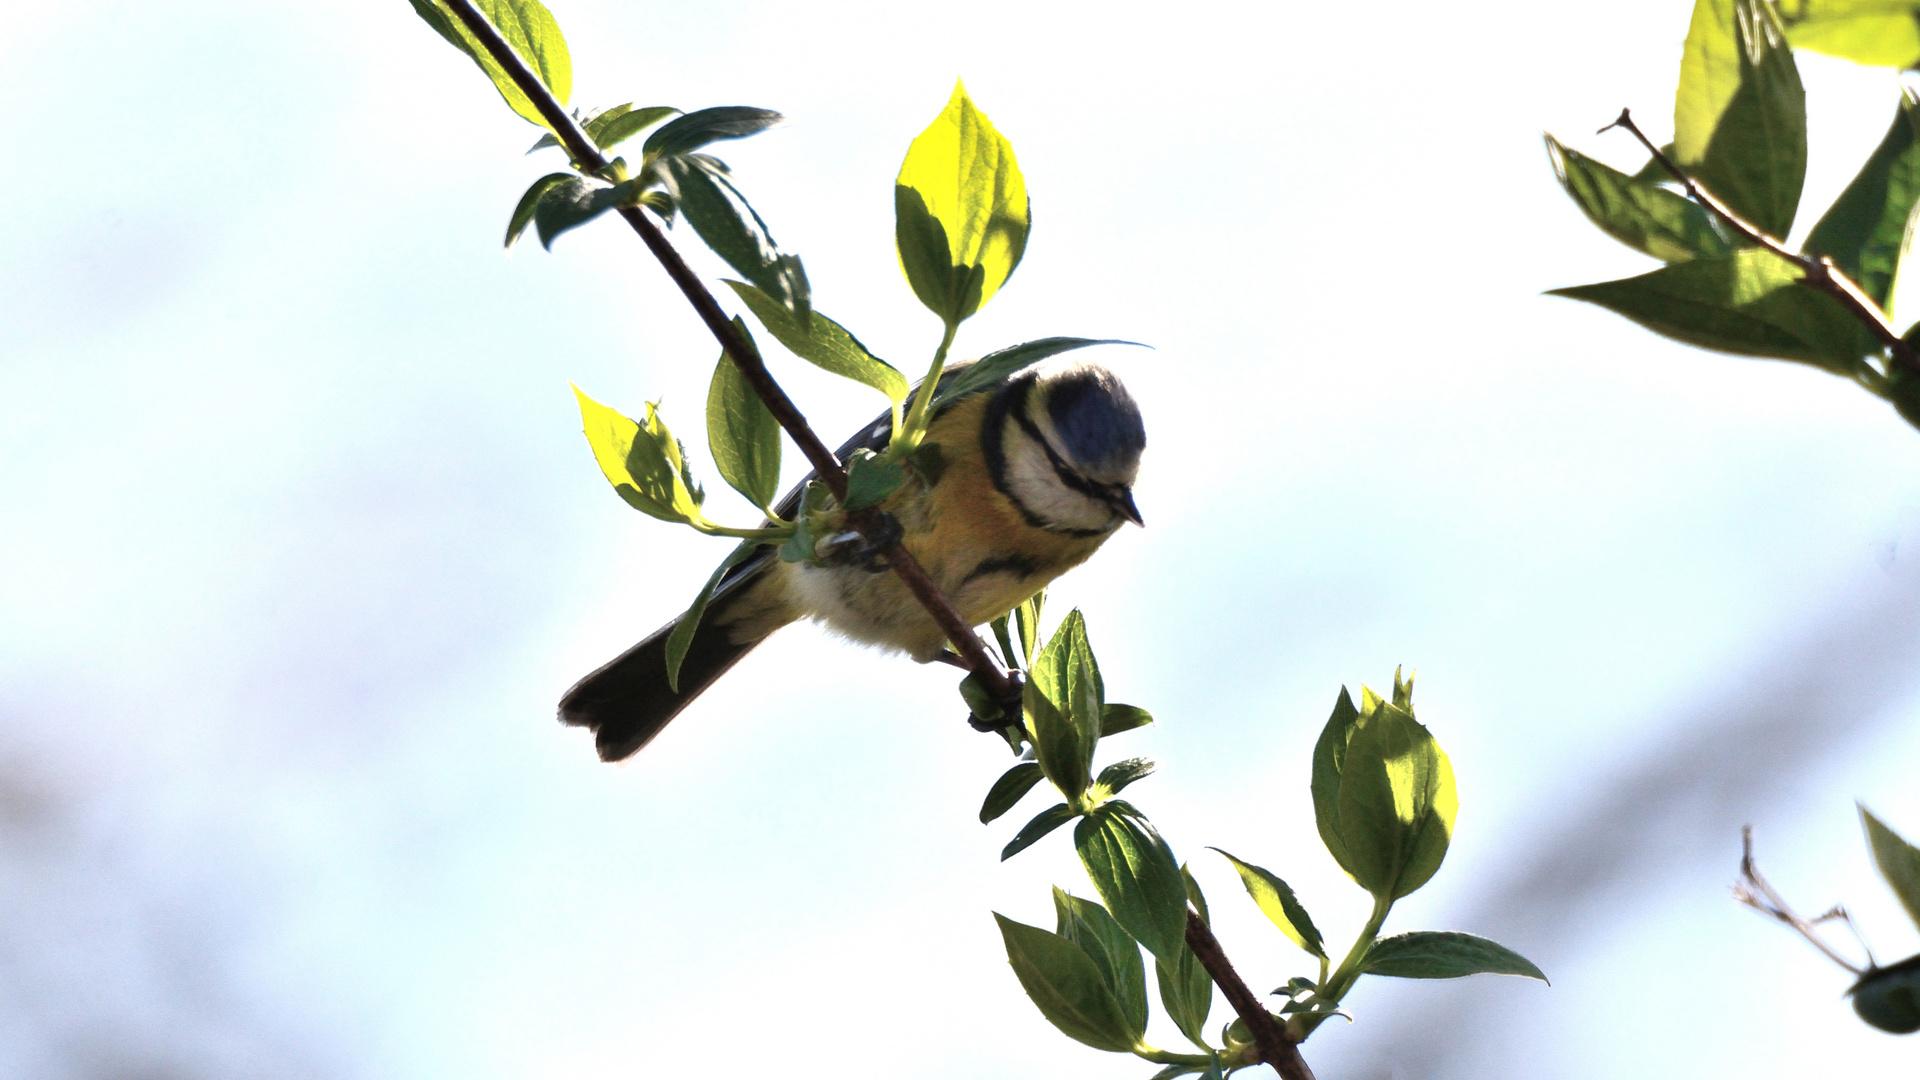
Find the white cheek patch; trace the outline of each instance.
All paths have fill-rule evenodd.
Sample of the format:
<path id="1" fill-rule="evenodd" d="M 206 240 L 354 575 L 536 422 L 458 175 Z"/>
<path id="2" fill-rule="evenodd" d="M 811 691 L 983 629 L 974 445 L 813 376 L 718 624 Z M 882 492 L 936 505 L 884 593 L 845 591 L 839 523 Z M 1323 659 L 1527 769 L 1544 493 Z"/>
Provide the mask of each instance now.
<path id="1" fill-rule="evenodd" d="M 1016 500 L 1029 511 L 1052 526 L 1072 529 L 1099 530 L 1113 527 L 1120 520 L 1106 503 L 1067 486 L 1055 471 L 1046 449 L 1025 433 L 1010 417 L 1005 432 L 1006 483 Z"/>

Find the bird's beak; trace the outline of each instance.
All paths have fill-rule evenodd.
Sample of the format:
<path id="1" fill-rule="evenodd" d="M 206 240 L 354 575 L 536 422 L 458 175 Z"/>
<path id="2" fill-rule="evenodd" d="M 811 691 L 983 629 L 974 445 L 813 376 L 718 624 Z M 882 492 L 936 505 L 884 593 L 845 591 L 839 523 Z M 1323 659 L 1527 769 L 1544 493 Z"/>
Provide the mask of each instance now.
<path id="1" fill-rule="evenodd" d="M 1122 488 L 1111 500 L 1112 504 L 1126 519 L 1139 526 L 1144 526 L 1142 516 L 1135 503 L 1131 490 Z"/>

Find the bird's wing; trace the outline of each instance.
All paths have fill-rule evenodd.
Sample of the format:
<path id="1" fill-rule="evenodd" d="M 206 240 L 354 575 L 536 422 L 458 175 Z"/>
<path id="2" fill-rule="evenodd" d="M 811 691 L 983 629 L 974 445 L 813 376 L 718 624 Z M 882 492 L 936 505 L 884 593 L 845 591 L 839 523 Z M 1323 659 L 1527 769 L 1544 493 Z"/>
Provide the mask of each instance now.
<path id="1" fill-rule="evenodd" d="M 982 361 L 964 361 L 951 364 L 945 369 L 935 399 L 936 412 L 944 411 L 961 399 L 988 388 L 998 380 L 977 386 L 978 380 L 959 379 Z M 890 444 L 892 429 L 892 413 L 890 409 L 859 429 L 835 451 L 835 457 L 844 463 L 855 451 L 865 449 L 879 454 Z M 769 543 L 755 555 L 731 569 L 715 589 L 715 600 L 723 597 L 741 582 L 756 576 L 777 556 L 777 548 Z M 775 504 L 773 510 L 782 518 L 791 520 L 799 510 L 806 486 L 817 478 L 817 472 L 810 471 Z M 910 408 L 920 389 L 917 383 L 902 405 L 903 410 Z"/>
<path id="2" fill-rule="evenodd" d="M 1098 344 L 1132 344 L 1115 340 L 1056 337 L 1036 340 L 993 352 L 979 359 L 955 362 L 946 365 L 934 395 L 933 409 L 935 417 L 965 399 L 997 387 L 1026 368 L 1056 354 Z M 891 435 L 891 411 L 862 427 L 835 452 L 843 463 L 855 450 L 868 449 L 877 453 L 889 446 Z M 754 556 L 732 568 L 714 592 L 716 600 L 764 570 L 777 555 L 774 545 L 766 545 Z M 799 509 L 806 485 L 818 477 L 811 471 L 773 507 L 779 516 L 790 520 Z M 921 387 L 917 383 L 902 406 L 910 408 Z"/>

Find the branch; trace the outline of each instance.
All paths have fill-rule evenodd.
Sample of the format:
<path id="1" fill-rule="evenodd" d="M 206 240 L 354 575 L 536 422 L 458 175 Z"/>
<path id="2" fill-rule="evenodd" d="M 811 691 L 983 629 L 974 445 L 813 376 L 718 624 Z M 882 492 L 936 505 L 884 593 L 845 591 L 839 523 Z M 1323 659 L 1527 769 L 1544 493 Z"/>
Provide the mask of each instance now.
<path id="1" fill-rule="evenodd" d="M 640 207 L 619 207 L 618 211 L 666 270 L 746 380 L 808 460 L 817 476 L 843 504 L 847 493 L 847 475 L 843 466 L 816 434 L 756 353 L 735 329 L 710 292 Z M 609 164 L 595 144 L 469 0 L 443 0 L 535 106 L 564 147 L 584 171 L 598 174 Z M 896 541 L 881 554 L 995 698 L 1005 703 L 1019 700 L 1020 686 L 994 660 L 979 637 L 904 546 Z M 878 535 L 883 512 L 870 508 L 849 513 L 849 523 L 866 537 Z"/>
<path id="2" fill-rule="evenodd" d="M 1252 1033 L 1261 1060 L 1269 1064 L 1286 1080 L 1315 1080 L 1314 1075 L 1285 1031 L 1235 971 L 1210 929 L 1197 913 L 1188 910 L 1185 940 L 1197 958 Z"/>
<path id="3" fill-rule="evenodd" d="M 1816 258 L 1791 251 L 1779 240 L 1764 233 L 1700 186 L 1682 170 L 1639 129 L 1630 116 L 1630 110 L 1623 108 L 1619 118 L 1599 131 L 1604 132 L 1616 126 L 1625 128 L 1647 148 L 1658 163 L 1682 185 L 1689 196 L 1723 221 L 1745 240 L 1795 264 L 1804 273 L 1800 283 L 1833 296 L 1888 349 L 1894 363 L 1912 374 L 1920 374 L 1920 362 L 1913 349 L 1890 324 L 1881 308 L 1826 256 Z"/>
<path id="4" fill-rule="evenodd" d="M 1836 908 L 1814 920 L 1807 920 L 1796 914 L 1760 873 L 1753 855 L 1752 825 L 1742 828 L 1743 852 L 1740 867 L 1740 878 L 1732 888 L 1736 901 L 1780 922 L 1794 930 L 1839 966 L 1859 977 L 1877 967 L 1869 950 L 1866 968 L 1855 965 L 1832 948 L 1815 930 L 1815 923 L 1834 918 L 1844 920 L 1852 930 L 1852 920 L 1843 908 Z"/>

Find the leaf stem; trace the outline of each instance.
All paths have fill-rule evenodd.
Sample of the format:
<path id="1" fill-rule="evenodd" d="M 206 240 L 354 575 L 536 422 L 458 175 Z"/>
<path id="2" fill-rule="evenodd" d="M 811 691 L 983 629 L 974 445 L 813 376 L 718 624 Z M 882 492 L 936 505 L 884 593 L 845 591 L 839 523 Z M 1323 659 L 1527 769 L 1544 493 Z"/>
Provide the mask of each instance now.
<path id="1" fill-rule="evenodd" d="M 926 375 L 915 394 L 913 404 L 902 429 L 895 431 L 900 455 L 908 454 L 917 448 L 928 426 L 932 401 L 950 349 L 957 332 L 958 322 L 946 322 L 941 344 L 937 348 Z"/>
<path id="2" fill-rule="evenodd" d="M 1358 970 L 1367 952 L 1377 939 L 1380 930 L 1392 906 L 1393 900 L 1376 897 L 1370 917 L 1347 954 L 1328 982 L 1323 982 L 1321 990 L 1316 992 L 1315 998 L 1335 1007 L 1358 976 Z"/>
<path id="3" fill-rule="evenodd" d="M 1270 1065 L 1286 1080 L 1314 1080 L 1314 1075 L 1298 1051 L 1296 1043 L 1236 972 L 1210 929 L 1195 911 L 1188 910 L 1185 941 L 1253 1035 L 1260 1059 Z"/>
<path id="4" fill-rule="evenodd" d="M 1835 297 L 1888 351 L 1894 364 L 1913 374 L 1920 374 L 1920 359 L 1887 319 L 1881 308 L 1826 256 L 1817 258 L 1791 251 L 1782 242 L 1749 223 L 1683 171 L 1637 127 L 1628 108 L 1623 108 L 1619 117 L 1599 132 L 1620 126 L 1633 134 L 1695 201 L 1722 220 L 1743 239 L 1791 262 L 1802 271 L 1802 284 Z"/>
<path id="5" fill-rule="evenodd" d="M 704 534 L 771 543 L 786 540 L 794 534 L 794 526 L 747 529 L 724 526 L 708 521 L 690 523 L 698 531 Z"/>
<path id="6" fill-rule="evenodd" d="M 1148 1061 L 1163 1065 L 1176 1065 L 1206 1067 L 1212 1064 L 1212 1056 L 1206 1055 L 1184 1054 L 1160 1050 L 1142 1042 L 1131 1051 L 1134 1055 Z"/>
<path id="7" fill-rule="evenodd" d="M 640 207 L 624 206 L 616 208 L 662 265 L 744 377 L 811 464 L 817 476 L 843 504 L 848 489 L 845 468 L 811 428 L 794 403 L 773 378 L 758 354 L 735 329 L 712 295 Z M 528 98 L 570 155 L 587 172 L 599 174 L 609 164 L 595 144 L 469 0 L 443 0 Z M 997 700 L 1017 701 L 1021 685 L 996 663 L 976 633 L 904 546 L 896 542 L 881 555 Z M 876 508 L 849 513 L 848 522 L 865 536 L 878 535 L 882 517 Z M 931 399 L 931 386 L 923 397 Z"/>

